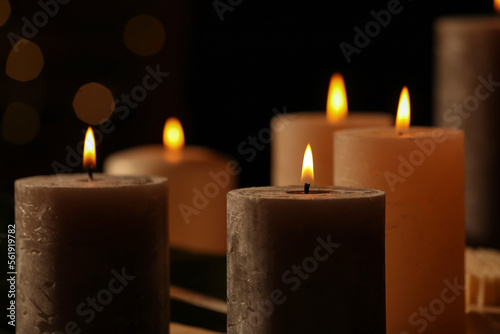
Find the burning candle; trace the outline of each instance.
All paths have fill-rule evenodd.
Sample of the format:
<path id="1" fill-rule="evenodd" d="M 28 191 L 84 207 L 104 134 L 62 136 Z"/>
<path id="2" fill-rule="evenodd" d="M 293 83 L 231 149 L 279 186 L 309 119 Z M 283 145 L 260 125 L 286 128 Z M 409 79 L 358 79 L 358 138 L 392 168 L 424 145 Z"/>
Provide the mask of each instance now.
<path id="1" fill-rule="evenodd" d="M 39 176 L 20 179 L 15 182 L 16 217 L 17 287 L 17 332 L 25 333 L 125 333 L 139 327 L 142 331 L 150 333 L 168 333 L 169 293 L 166 205 L 167 180 L 159 177 L 118 177 L 91 173 L 95 167 L 95 149 L 90 129 L 85 142 L 85 167 L 90 174 Z"/>
<path id="2" fill-rule="evenodd" d="M 233 190 L 228 193 L 228 251 L 227 256 L 228 334 L 263 333 L 385 333 L 384 227 L 385 209 L 385 196 L 382 191 L 369 189 L 315 186 L 306 191 L 309 184 L 314 182 L 311 147 L 308 147 L 301 181 L 306 186 L 264 187 Z"/>
<path id="3" fill-rule="evenodd" d="M 317 164 L 315 181 L 317 185 L 333 185 L 332 173 L 333 167 L 333 147 L 332 140 L 334 132 L 341 129 L 362 127 L 387 126 L 393 124 L 393 118 L 390 114 L 376 113 L 348 113 L 347 99 L 343 77 L 339 74 L 335 74 L 331 77 L 327 103 L 327 112 L 305 112 L 282 115 L 271 120 L 271 129 L 277 129 L 273 131 L 272 150 L 271 183 L 276 186 L 293 185 L 299 183 L 299 179 L 303 149 L 309 142 L 314 147 L 315 157 Z"/>
<path id="4" fill-rule="evenodd" d="M 500 247 L 500 223 L 500 215 L 497 209 L 500 199 L 498 171 L 500 170 L 500 160 L 496 158 L 500 149 L 500 135 L 497 126 L 500 122 L 499 110 L 500 104 L 500 96 L 498 89 L 500 78 L 500 17 L 496 15 L 488 16 L 449 17 L 439 19 L 435 26 L 436 46 L 435 59 L 435 123 L 441 126 L 459 128 L 465 131 L 466 169 L 466 222 L 467 240 L 470 245 Z M 494 1 L 496 12 L 500 11 L 500 1 Z"/>
<path id="5" fill-rule="evenodd" d="M 367 187 L 385 190 L 387 197 L 386 240 L 387 333 L 422 332 L 426 330 L 430 333 L 464 333 L 464 200 L 464 136 L 461 130 L 424 127 L 409 127 L 410 109 L 408 90 L 404 88 L 402 93 L 398 110 L 397 128 L 384 128 L 345 130 L 335 133 L 335 185 L 342 186 Z"/>
<path id="6" fill-rule="evenodd" d="M 169 179 L 169 211 L 170 245 L 176 248 L 199 253 L 218 255 L 225 254 L 226 250 L 226 192 L 236 186 L 236 175 L 240 172 L 236 161 L 231 160 L 219 153 L 206 148 L 190 146 L 184 147 L 184 136 L 181 124 L 176 118 L 170 118 L 166 123 L 164 129 L 164 146 L 158 145 L 152 145 L 133 148 L 113 154 L 105 161 L 104 168 L 106 173 L 118 175 L 155 175 L 164 176 Z"/>

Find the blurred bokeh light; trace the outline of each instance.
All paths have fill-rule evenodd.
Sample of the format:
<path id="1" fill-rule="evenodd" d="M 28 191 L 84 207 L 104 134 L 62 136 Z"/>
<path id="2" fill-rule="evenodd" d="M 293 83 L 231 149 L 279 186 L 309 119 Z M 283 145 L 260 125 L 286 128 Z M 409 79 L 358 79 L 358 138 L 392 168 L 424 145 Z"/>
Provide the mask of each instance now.
<path id="1" fill-rule="evenodd" d="M 88 124 L 93 125 L 99 124 L 107 120 L 111 115 L 114 109 L 114 100 L 111 91 L 106 87 L 98 83 L 93 82 L 84 85 L 79 89 L 74 98 L 73 104 L 74 110 L 79 119 Z"/>

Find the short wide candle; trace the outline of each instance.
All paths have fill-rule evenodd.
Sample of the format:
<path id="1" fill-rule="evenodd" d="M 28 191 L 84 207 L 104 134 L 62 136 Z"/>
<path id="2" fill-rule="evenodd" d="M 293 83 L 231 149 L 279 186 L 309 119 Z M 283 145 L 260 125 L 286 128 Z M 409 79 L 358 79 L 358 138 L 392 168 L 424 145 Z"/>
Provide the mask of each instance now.
<path id="1" fill-rule="evenodd" d="M 385 333 L 384 223 L 385 215 L 385 196 L 382 191 L 369 189 L 312 186 L 309 194 L 304 194 L 301 186 L 238 189 L 228 192 L 228 252 L 227 256 L 228 334 L 260 333 Z"/>
<path id="2" fill-rule="evenodd" d="M 464 253 L 465 249 L 464 204 L 464 136 L 461 130 L 420 127 L 411 127 L 401 133 L 392 128 L 345 130 L 335 133 L 335 184 L 339 186 L 367 187 L 385 190 L 387 197 L 386 243 L 387 333 L 423 332 L 424 328 L 430 333 L 464 333 Z"/>
<path id="3" fill-rule="evenodd" d="M 187 146 L 179 153 L 179 157 L 170 158 L 169 153 L 160 145 L 148 145 L 133 148 L 118 152 L 107 158 L 104 165 L 104 172 L 117 175 L 157 175 L 167 177 L 169 181 L 169 211 L 170 245 L 176 248 L 201 253 L 217 255 L 226 253 L 226 211 L 225 204 L 227 191 L 236 187 L 236 177 L 239 167 L 236 162 L 217 152 L 207 148 L 194 146 Z"/>
<path id="4" fill-rule="evenodd" d="M 86 174 L 28 177 L 15 182 L 17 262 L 17 333 L 159 333 L 168 333 L 169 302 L 168 261 L 166 208 L 167 179 L 158 177 L 115 177 L 95 174 L 92 182 Z"/>

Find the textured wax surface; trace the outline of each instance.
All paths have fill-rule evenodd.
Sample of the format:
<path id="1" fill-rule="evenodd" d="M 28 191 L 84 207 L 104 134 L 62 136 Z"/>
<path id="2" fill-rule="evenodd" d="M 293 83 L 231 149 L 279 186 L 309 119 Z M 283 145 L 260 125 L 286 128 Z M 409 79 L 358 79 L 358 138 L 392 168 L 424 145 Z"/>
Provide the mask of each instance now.
<path id="1" fill-rule="evenodd" d="M 29 177 L 16 181 L 18 185 L 22 185 L 24 189 L 37 188 L 110 188 L 129 187 L 133 186 L 157 183 L 160 181 L 159 178 L 128 176 L 115 176 L 100 174 L 94 174 L 91 182 L 87 174 L 61 174 L 59 175 L 54 175 L 49 177 L 45 176 L 39 176 Z"/>
<path id="2" fill-rule="evenodd" d="M 16 228 L 18 281 L 17 286 L 17 332 L 22 334 L 64 332 L 67 326 L 76 326 L 84 332 L 103 333 L 166 333 L 168 329 L 168 291 L 166 201 L 166 179 L 153 177 L 123 178 L 110 177 L 97 174 L 94 182 L 88 182 L 84 174 L 75 175 L 35 177 L 16 181 Z M 97 306 L 90 305 L 88 298 L 93 299 Z"/>
<path id="3" fill-rule="evenodd" d="M 238 189 L 231 191 L 231 196 L 238 197 L 245 197 L 249 199 L 278 199 L 294 201 L 307 200 L 337 200 L 353 198 L 362 198 L 377 197 L 384 193 L 374 189 L 342 187 L 329 187 L 310 185 L 310 194 L 303 194 L 304 188 L 299 186 L 269 187 L 255 187 Z"/>
<path id="4" fill-rule="evenodd" d="M 268 187 L 239 189 L 228 192 L 228 282 L 228 333 L 327 333 L 331 332 L 348 333 L 385 333 L 384 223 L 385 196 L 382 191 L 366 189 L 354 189 L 310 186 L 312 191 L 324 193 L 301 194 L 302 187 Z M 295 266 L 301 266 L 303 275 L 293 272 Z"/>

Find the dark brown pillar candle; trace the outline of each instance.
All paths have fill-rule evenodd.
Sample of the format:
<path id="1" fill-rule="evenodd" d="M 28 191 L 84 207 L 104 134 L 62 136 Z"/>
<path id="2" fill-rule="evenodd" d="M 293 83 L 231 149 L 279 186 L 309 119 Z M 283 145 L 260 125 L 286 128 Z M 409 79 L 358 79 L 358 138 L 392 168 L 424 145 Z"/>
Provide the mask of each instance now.
<path id="1" fill-rule="evenodd" d="M 299 186 L 251 188 L 234 190 L 228 193 L 228 288 L 228 334 L 260 333 L 386 333 L 384 244 L 385 236 L 385 193 L 379 190 L 335 187 L 319 187 L 312 185 L 309 194 L 304 194 L 304 188 Z"/>
<path id="2" fill-rule="evenodd" d="M 16 215 L 17 287 L 17 334 L 50 333 L 76 334 L 81 333 L 168 333 L 168 266 L 166 204 L 167 180 L 159 177 L 116 177 L 94 174 L 93 181 L 89 182 L 87 174 L 31 177 L 17 180 L 15 184 Z"/>

